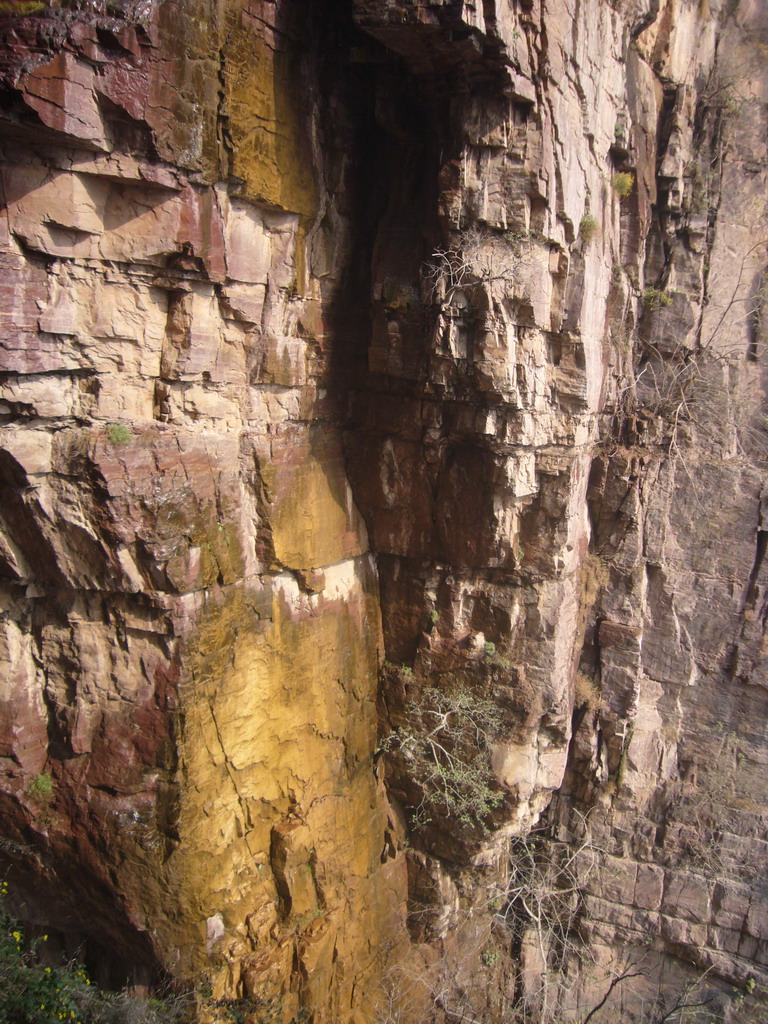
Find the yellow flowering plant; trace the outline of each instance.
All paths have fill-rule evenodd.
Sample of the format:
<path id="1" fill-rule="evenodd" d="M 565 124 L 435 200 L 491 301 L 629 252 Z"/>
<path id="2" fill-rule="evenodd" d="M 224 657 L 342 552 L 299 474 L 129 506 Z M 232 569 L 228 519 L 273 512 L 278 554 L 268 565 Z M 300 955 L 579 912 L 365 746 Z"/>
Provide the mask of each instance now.
<path id="1" fill-rule="evenodd" d="M 194 1002 L 191 998 L 182 996 L 159 999 L 140 999 L 127 992 L 105 992 L 92 982 L 85 967 L 81 963 L 56 964 L 50 952 L 46 953 L 47 933 L 36 938 L 29 935 L 7 907 L 8 884 L 0 879 L 0 1024 L 124 1024 L 185 1024 L 194 1014 Z"/>
<path id="2" fill-rule="evenodd" d="M 46 965 L 41 962 L 40 947 L 48 939 L 47 935 L 35 939 L 26 937 L 22 928 L 7 908 L 8 885 L 4 881 L 0 883 L 0 977 L 3 981 L 3 991 L 0 1000 L 0 1024 L 51 1024 L 65 1019 L 73 1024 L 82 1024 L 77 995 L 78 985 L 70 968 Z"/>

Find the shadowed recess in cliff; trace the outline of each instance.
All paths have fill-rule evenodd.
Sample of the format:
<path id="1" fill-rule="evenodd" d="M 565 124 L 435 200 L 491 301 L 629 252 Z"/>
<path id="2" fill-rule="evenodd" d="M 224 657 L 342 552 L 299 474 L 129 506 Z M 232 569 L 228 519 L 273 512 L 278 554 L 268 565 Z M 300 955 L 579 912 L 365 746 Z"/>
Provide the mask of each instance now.
<path id="1" fill-rule="evenodd" d="M 0 784 L 6 828 L 0 846 L 36 924 L 49 903 L 111 978 L 205 980 L 213 999 L 247 999 L 253 1016 L 341 1023 L 587 1019 L 626 958 L 641 946 L 666 979 L 697 958 L 720 993 L 741 985 L 740 1017 L 765 983 L 765 909 L 759 881 L 762 859 L 768 569 L 761 512 L 766 445 L 760 277 L 765 268 L 765 88 L 742 73 L 761 53 L 768 14 L 753 0 L 582 0 L 574 6 L 511 0 L 181 0 L 161 5 L 148 25 L 111 34 L 83 24 L 19 74 L 0 134 L 7 208 L 0 222 L 0 527 Z M 520 865 L 546 884 L 585 824 L 593 830 L 590 877 L 562 876 L 578 926 L 553 934 L 519 909 Z M 604 1007 L 631 1018 L 667 996 L 636 980 Z M 558 790 L 564 796 L 546 832 L 527 839 Z M 539 908 L 560 900 L 557 886 L 537 893 L 522 879 Z M 733 74 L 709 76 L 731 54 Z M 18 24 L 20 55 L 34 39 Z"/>

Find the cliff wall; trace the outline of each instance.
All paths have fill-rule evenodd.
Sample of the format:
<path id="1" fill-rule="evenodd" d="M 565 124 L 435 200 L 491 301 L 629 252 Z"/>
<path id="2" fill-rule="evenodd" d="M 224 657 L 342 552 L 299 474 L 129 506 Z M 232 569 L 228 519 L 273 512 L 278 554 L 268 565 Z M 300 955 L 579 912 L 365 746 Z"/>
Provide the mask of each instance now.
<path id="1" fill-rule="evenodd" d="M 249 998 L 251 1011 L 324 1022 L 582 1019 L 621 974 L 598 1020 L 653 1020 L 696 985 L 728 1021 L 760 1021 L 768 975 L 766 864 L 765 474 L 768 14 L 759 0 L 584 3 L 238 0 L 120 3 L 81 0 L 0 14 L 3 275 L 0 337 L 1 853 L 20 910 L 70 951 L 83 941 L 102 982 L 209 984 L 215 998 Z"/>

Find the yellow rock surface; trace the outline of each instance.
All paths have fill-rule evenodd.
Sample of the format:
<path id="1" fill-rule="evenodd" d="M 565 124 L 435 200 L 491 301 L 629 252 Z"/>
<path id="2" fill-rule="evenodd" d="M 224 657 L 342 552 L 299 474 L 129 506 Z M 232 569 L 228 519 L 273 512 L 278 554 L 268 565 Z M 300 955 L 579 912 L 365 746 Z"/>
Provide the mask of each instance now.
<path id="1" fill-rule="evenodd" d="M 232 151 L 232 172 L 244 181 L 244 194 L 310 219 L 318 206 L 307 127 L 306 111 L 302 112 L 301 66 L 297 47 L 278 32 L 265 31 L 264 24 L 249 13 L 254 4 L 238 3 L 229 13 L 230 31 L 224 53 L 224 69 L 225 97 Z"/>
<path id="2" fill-rule="evenodd" d="M 168 867 L 187 924 L 188 945 L 181 949 L 183 975 L 193 975 L 209 965 L 201 955 L 207 923 L 219 916 L 223 926 L 208 947 L 214 966 L 215 992 L 231 996 L 239 991 L 267 1001 L 281 997 L 283 1007 L 291 1007 L 300 983 L 302 1004 L 322 1008 L 333 989 L 336 1015 L 316 1019 L 343 1020 L 376 991 L 378 955 L 389 938 L 385 919 L 389 912 L 380 860 L 385 817 L 372 768 L 378 623 L 374 576 L 366 556 L 348 562 L 344 599 L 303 594 L 290 576 L 276 577 L 270 608 L 239 585 L 210 600 L 187 652 L 191 675 L 183 693 L 183 792 L 180 816 L 180 843 Z M 289 970 L 294 955 L 302 966 L 298 974 Z"/>

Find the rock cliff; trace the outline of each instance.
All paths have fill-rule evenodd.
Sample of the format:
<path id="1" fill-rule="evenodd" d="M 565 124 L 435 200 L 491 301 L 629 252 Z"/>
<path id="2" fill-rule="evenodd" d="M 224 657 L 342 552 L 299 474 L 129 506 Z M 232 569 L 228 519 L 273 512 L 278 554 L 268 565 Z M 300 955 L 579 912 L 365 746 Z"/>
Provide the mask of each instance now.
<path id="1" fill-rule="evenodd" d="M 766 552 L 768 220 L 768 11 L 759 0 L 483 0 L 66 0 L 0 4 L 1 176 L 0 501 L 0 857 L 20 912 L 69 952 L 83 945 L 102 983 L 151 986 L 167 979 L 241 1004 L 253 1018 L 341 1023 L 583 1020 L 607 997 L 594 1020 L 651 1021 L 700 1001 L 711 1020 L 763 1021 L 768 990 Z"/>

